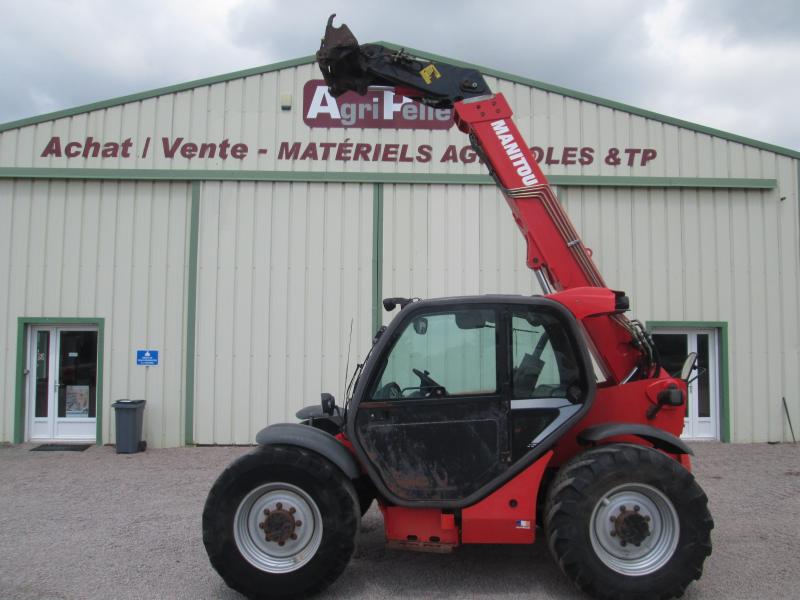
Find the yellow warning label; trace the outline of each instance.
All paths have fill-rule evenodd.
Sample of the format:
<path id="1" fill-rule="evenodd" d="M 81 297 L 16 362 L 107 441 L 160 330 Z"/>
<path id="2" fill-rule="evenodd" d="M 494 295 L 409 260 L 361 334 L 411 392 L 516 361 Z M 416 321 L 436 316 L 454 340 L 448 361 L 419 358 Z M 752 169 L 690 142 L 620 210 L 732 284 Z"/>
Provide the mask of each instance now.
<path id="1" fill-rule="evenodd" d="M 441 77 L 440 73 L 434 64 L 429 64 L 420 71 L 420 74 L 426 84 L 432 84 L 433 79 L 437 79 Z"/>

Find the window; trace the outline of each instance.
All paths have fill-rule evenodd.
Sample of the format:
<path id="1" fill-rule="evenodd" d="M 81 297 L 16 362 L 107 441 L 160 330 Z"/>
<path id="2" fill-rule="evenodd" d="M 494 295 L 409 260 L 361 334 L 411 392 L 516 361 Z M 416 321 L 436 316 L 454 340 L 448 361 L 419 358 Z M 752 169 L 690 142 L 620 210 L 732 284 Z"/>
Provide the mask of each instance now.
<path id="1" fill-rule="evenodd" d="M 580 373 L 574 351 L 561 325 L 556 318 L 544 313 L 525 312 L 513 315 L 511 336 L 513 376 L 512 380 L 513 398 L 539 398 L 556 397 L 577 399 L 580 394 Z"/>
<path id="2" fill-rule="evenodd" d="M 464 309 L 444 313 L 430 314 L 418 316 L 408 323 L 394 345 L 372 394 L 373 399 L 419 398 L 437 396 L 470 395 L 486 395 L 496 393 L 498 388 L 496 361 L 497 332 L 495 311 L 490 309 Z"/>

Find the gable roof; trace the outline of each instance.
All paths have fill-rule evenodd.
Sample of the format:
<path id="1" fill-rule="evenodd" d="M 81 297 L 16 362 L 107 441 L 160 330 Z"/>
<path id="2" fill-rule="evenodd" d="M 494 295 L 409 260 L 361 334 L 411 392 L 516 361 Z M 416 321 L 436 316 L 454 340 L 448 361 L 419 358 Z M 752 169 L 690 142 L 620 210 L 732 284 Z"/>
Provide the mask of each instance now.
<path id="1" fill-rule="evenodd" d="M 455 65 L 479 70 L 483 74 L 583 101 L 589 102 L 612 109 L 750 146 L 794 158 L 800 159 L 799 151 L 760 141 L 618 102 L 486 67 L 387 42 L 375 42 L 395 50 L 403 48 L 411 54 L 430 61 L 446 62 Z M 315 62 L 315 55 L 310 55 L 299 58 L 200 79 L 88 104 L 10 122 L 0 125 L 0 133 L 14 129 L 110 107 L 242 78 L 271 72 Z"/>

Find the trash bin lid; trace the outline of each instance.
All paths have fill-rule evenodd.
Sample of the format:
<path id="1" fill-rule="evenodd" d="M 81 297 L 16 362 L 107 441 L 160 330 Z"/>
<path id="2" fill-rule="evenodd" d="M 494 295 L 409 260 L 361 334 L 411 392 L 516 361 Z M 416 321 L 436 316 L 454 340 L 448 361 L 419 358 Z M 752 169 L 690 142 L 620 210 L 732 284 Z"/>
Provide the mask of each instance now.
<path id="1" fill-rule="evenodd" d="M 133 400 L 129 399 L 122 399 L 115 401 L 112 405 L 112 407 L 117 408 L 136 408 L 142 406 L 147 402 L 143 399 L 137 399 Z"/>

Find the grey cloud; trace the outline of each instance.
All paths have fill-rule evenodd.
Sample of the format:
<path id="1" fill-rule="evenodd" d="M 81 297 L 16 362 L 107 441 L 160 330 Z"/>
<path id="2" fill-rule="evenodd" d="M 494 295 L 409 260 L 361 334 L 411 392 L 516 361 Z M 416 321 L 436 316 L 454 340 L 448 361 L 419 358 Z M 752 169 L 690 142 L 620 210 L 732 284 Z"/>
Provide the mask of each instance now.
<path id="1" fill-rule="evenodd" d="M 362 42 L 385 40 L 516 74 L 791 147 L 800 148 L 800 122 L 793 107 L 800 92 L 791 61 L 771 59 L 755 72 L 737 71 L 734 64 L 723 69 L 699 55 L 693 64 L 702 75 L 691 77 L 668 57 L 655 57 L 649 49 L 648 17 L 672 3 L 625 0 L 592 3 L 575 0 L 552 2 L 513 1 L 490 4 L 473 0 L 432 2 L 417 0 L 394 3 L 337 0 L 338 23 L 346 22 Z M 209 25 L 218 38 L 209 41 L 169 11 L 169 4 L 154 0 L 129 3 L 87 0 L 66 3 L 35 0 L 18 6 L 11 17 L 0 22 L 0 70 L 4 75 L 4 85 L 0 90 L 0 122 L 216 74 L 311 54 L 316 50 L 332 5 L 305 0 L 287 1 L 246 0 L 230 11 L 227 20 Z M 797 38 L 797 0 L 756 6 L 740 0 L 686 3 L 674 34 L 744 43 L 755 52 L 773 48 L 765 56 L 784 58 L 800 54 Z"/>
<path id="2" fill-rule="evenodd" d="M 787 40 L 797 41 L 800 36 L 800 3 L 796 0 L 773 0 L 758 2 L 750 0 L 706 0 L 687 3 L 685 9 L 685 22 L 687 30 L 724 35 L 731 42 L 754 42 L 771 43 Z"/>

